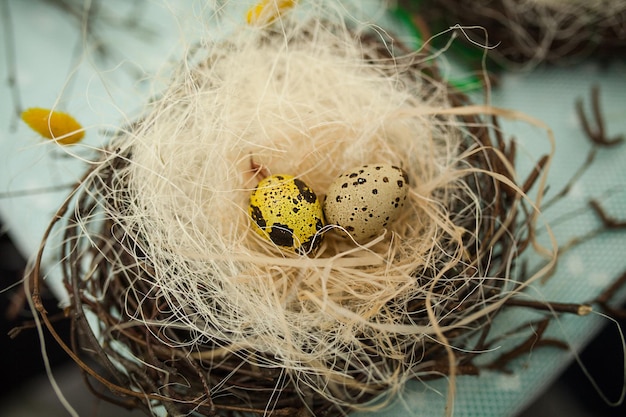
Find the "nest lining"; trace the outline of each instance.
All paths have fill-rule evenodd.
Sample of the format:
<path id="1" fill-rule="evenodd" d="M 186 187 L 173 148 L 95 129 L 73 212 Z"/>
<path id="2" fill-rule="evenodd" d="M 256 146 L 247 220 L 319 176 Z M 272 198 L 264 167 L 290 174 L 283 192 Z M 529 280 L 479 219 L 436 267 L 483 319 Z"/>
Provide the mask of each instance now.
<path id="1" fill-rule="evenodd" d="M 487 324 L 505 300 L 526 284 L 511 277 L 515 261 L 533 240 L 534 215 L 524 196 L 533 181 L 517 187 L 513 147 L 505 143 L 494 121 L 448 110 L 469 104 L 438 78 L 436 66 L 423 55 L 397 55 L 374 34 L 349 32 L 341 25 L 309 20 L 306 25 L 283 19 L 280 33 L 251 28 L 220 44 L 208 45 L 205 65 L 182 67 L 164 96 L 152 104 L 144 119 L 114 140 L 108 153 L 77 190 L 75 211 L 67 213 L 63 260 L 79 333 L 76 350 L 88 349 L 112 376 L 110 384 L 135 388 L 132 405 L 149 411 L 158 403 L 174 416 L 194 410 L 207 413 L 309 410 L 314 413 L 381 406 L 368 402 L 384 393 L 390 399 L 408 379 L 453 374 L 453 368 L 472 361 L 450 352 L 449 344 L 469 353 L 486 337 Z M 343 170 L 368 163 L 392 163 L 404 167 L 412 187 L 402 216 L 384 235 L 362 246 L 341 237 L 339 230 L 329 230 L 314 258 L 279 250 L 252 232 L 246 208 L 255 180 L 250 158 L 274 172 L 296 174 L 320 194 Z M 91 312 L 99 319 L 95 334 L 83 318 Z"/>

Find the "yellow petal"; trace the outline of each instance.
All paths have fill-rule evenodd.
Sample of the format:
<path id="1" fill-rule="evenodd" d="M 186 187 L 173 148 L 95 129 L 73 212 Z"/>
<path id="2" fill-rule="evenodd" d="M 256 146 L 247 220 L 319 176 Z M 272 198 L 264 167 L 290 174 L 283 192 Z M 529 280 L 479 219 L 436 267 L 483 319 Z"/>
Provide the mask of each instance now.
<path id="1" fill-rule="evenodd" d="M 53 140 L 61 144 L 66 145 L 72 144 L 80 141 L 84 136 L 84 131 L 80 123 L 73 117 L 66 113 L 43 108 L 30 108 L 21 113 L 22 120 L 29 125 L 29 127 L 44 137 Z"/>
<path id="2" fill-rule="evenodd" d="M 271 23 L 286 10 L 294 7 L 298 0 L 261 0 L 261 1 L 249 9 L 246 15 L 247 23 L 253 25 L 262 25 Z"/>

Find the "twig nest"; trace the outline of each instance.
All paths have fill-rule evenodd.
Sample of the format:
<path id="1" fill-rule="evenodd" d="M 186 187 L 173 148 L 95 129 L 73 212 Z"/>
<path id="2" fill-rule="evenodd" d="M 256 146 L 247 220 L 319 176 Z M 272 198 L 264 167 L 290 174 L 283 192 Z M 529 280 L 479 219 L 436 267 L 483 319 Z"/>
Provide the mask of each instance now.
<path id="1" fill-rule="evenodd" d="M 461 2 L 453 0 L 428 0 L 420 2 L 401 0 L 400 4 L 419 13 L 426 22 L 436 22 L 437 29 L 444 30 L 454 25 L 474 27 L 478 25 L 486 31 L 489 45 L 498 45 L 489 51 L 488 56 L 504 68 L 530 68 L 543 63 L 561 65 L 566 65 L 590 56 L 605 59 L 621 59 L 626 51 L 626 2 L 619 0 L 601 0 L 597 1 L 577 0 L 481 0 L 469 2 Z M 483 42 L 484 34 L 478 32 L 470 35 L 471 43 Z"/>
<path id="2" fill-rule="evenodd" d="M 409 190 L 409 181 L 407 173 L 397 166 L 385 164 L 366 165 L 344 172 L 329 186 L 324 204 L 324 213 L 329 224 L 337 225 L 344 230 L 357 242 L 363 242 L 378 236 L 391 223 L 397 219 L 404 206 Z"/>
<path id="3" fill-rule="evenodd" d="M 169 89 L 146 109 L 145 117 L 111 144 L 110 151 L 79 187 L 76 210 L 70 210 L 62 257 L 67 277 L 82 335 L 90 333 L 84 317 L 97 316 L 98 336 L 80 339 L 80 352 L 94 352 L 124 390 L 133 387 L 148 411 L 154 408 L 154 392 L 170 415 L 249 409 L 258 414 L 280 409 L 283 416 L 304 408 L 325 416 L 328 410 L 372 409 L 371 398 L 390 399 L 411 377 L 452 374 L 448 363 L 466 363 L 486 347 L 477 345 L 476 331 L 498 310 L 517 283 L 511 276 L 516 258 L 532 245 L 534 218 L 523 191 L 515 186 L 514 149 L 509 149 L 493 121 L 485 122 L 473 109 L 465 110 L 466 98 L 450 90 L 440 78 L 433 57 L 406 53 L 383 34 L 347 28 L 344 21 L 326 21 L 318 16 L 304 21 L 284 16 L 275 31 L 249 27 L 223 41 L 207 44 L 181 66 Z M 376 236 L 364 245 L 328 232 L 312 257 L 302 253 L 317 246 L 321 215 L 311 189 L 327 196 L 326 216 L 359 239 Z M 250 173 L 251 158 L 274 172 L 291 173 L 270 178 L 260 184 Z M 470 359 L 456 361 L 450 345 Z M 294 243 L 283 241 L 287 227 Z M 306 220 L 290 215 L 307 212 Z"/>

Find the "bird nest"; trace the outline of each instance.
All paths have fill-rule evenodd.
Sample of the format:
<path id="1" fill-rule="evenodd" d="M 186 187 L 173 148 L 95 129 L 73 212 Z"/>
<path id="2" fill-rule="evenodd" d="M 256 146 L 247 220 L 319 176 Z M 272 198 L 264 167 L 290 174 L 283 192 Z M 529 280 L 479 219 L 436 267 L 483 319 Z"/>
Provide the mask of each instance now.
<path id="1" fill-rule="evenodd" d="M 262 415 L 335 415 L 352 409 L 373 409 L 393 397 L 409 379 L 426 379 L 479 371 L 474 359 L 501 335 L 491 335 L 491 321 L 523 287 L 547 272 L 554 257 L 535 242 L 535 227 L 549 156 L 541 158 L 527 178 L 520 180 L 515 168 L 515 143 L 505 140 L 497 122 L 497 109 L 472 105 L 464 95 L 445 85 L 431 55 L 408 52 L 380 34 L 346 29 L 344 25 L 314 21 L 295 23 L 284 20 L 280 31 L 253 28 L 198 50 L 174 76 L 171 87 L 149 106 L 144 117 L 116 137 L 73 192 L 50 226 L 62 230 L 61 265 L 70 303 L 66 311 L 73 328 L 72 341 L 61 342 L 84 371 L 95 392 L 111 401 L 155 415 L 233 415 L 245 412 Z M 271 170 L 296 174 L 322 196 L 329 183 L 345 169 L 369 163 L 394 163 L 405 170 L 411 188 L 402 215 L 384 233 L 366 244 L 346 239 L 337 227 L 328 227 L 318 251 L 308 256 L 281 249 L 252 231 L 247 205 L 255 181 L 249 158 Z M 537 273 L 520 273 L 519 259 L 531 247 L 547 255 L 546 266 Z M 55 331 L 43 310 L 44 322 Z M 33 274 L 40 276 L 40 259 Z"/>
<path id="2" fill-rule="evenodd" d="M 481 28 L 485 33 L 473 33 L 466 39 L 473 43 L 482 45 L 486 43 L 494 47 L 489 50 L 488 57 L 505 68 L 512 68 L 520 66 L 528 67 L 543 63 L 562 65 L 591 56 L 607 59 L 612 59 L 623 54 L 626 49 L 626 6 L 622 1 L 607 0 L 590 3 L 585 1 L 535 0 L 516 1 L 506 0 L 485 0 L 469 3 L 446 0 L 420 2 L 419 7 L 405 1 L 399 3 L 412 10 L 431 25 L 443 30 L 455 25 L 460 25 L 469 29 Z"/>

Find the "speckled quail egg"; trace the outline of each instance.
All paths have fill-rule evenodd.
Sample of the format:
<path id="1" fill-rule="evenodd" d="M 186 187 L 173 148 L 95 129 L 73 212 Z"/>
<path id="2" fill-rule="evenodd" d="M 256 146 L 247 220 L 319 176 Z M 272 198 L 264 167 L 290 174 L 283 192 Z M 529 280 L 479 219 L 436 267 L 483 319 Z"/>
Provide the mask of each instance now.
<path id="1" fill-rule="evenodd" d="M 320 201 L 312 189 L 301 180 L 290 175 L 283 174 L 270 176 L 261 180 L 250 196 L 249 213 L 253 221 L 253 227 L 258 234 L 283 248 L 293 250 L 301 254 L 313 253 L 319 246 L 323 236 L 321 232 L 324 225 L 324 217 Z"/>
<path id="2" fill-rule="evenodd" d="M 399 216 L 406 200 L 409 189 L 409 183 L 406 171 L 396 166 L 384 164 L 366 165 L 345 172 L 332 182 L 328 189 L 323 208 L 327 223 L 337 225 L 346 230 L 357 242 L 362 243 L 377 236 Z"/>

